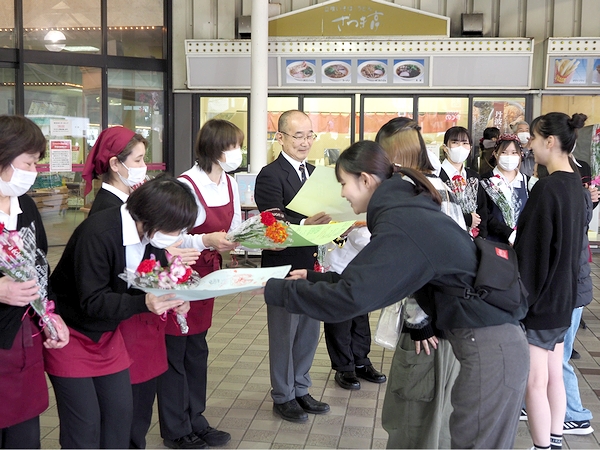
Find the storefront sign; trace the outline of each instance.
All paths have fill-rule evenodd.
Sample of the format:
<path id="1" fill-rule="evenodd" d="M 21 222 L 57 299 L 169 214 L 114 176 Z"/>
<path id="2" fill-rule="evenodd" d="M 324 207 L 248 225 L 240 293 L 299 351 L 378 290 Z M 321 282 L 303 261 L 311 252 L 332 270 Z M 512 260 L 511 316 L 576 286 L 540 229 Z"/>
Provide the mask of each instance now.
<path id="1" fill-rule="evenodd" d="M 571 40 L 567 40 L 560 38 L 550 38 L 548 41 L 548 48 L 546 64 L 546 88 L 583 89 L 598 89 L 600 86 L 600 54 L 593 43 L 584 38 L 575 38 Z"/>
<path id="2" fill-rule="evenodd" d="M 72 172 L 72 142 L 68 139 L 63 140 L 49 140 L 50 158 L 50 172 Z"/>

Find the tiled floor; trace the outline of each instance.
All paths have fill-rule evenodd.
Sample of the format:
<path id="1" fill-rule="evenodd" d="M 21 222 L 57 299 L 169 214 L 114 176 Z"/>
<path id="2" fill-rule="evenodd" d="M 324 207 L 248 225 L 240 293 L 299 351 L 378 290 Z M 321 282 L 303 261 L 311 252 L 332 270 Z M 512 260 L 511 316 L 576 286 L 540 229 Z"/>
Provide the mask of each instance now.
<path id="1" fill-rule="evenodd" d="M 310 416 L 308 423 L 296 424 L 283 421 L 273 415 L 269 381 L 266 309 L 262 296 L 243 295 L 219 297 L 215 303 L 213 323 L 208 336 L 210 351 L 208 377 L 208 404 L 206 416 L 212 426 L 230 432 L 233 438 L 226 448 L 386 448 L 387 434 L 381 427 L 381 410 L 386 386 L 363 382 L 360 391 L 345 391 L 335 384 L 323 336 L 321 338 L 311 373 L 313 384 L 311 395 L 332 405 L 328 415 Z M 593 274 L 597 297 L 585 311 L 583 317 L 587 325 L 587 329 L 580 329 L 575 347 L 581 355 L 581 359 L 574 362 L 580 373 L 580 386 L 583 403 L 596 416 L 592 426 L 600 432 L 600 265 L 593 264 Z M 50 387 L 51 407 L 41 416 L 42 434 L 42 448 L 59 448 L 57 411 Z M 600 448 L 596 434 L 586 436 L 565 436 L 565 448 Z M 392 353 L 373 344 L 370 357 L 376 367 L 388 372 Z M 147 439 L 148 448 L 163 448 L 155 413 Z M 526 422 L 521 422 L 515 448 L 529 449 L 532 445 Z M 57 247 L 50 250 L 51 266 L 55 266 L 62 248 Z M 373 313 L 370 320 L 374 329 L 378 313 Z"/>

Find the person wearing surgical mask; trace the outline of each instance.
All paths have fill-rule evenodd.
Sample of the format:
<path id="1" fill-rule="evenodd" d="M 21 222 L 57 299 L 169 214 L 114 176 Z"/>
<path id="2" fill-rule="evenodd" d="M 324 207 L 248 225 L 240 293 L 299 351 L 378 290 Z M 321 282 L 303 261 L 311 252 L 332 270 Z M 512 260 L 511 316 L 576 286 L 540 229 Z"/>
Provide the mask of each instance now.
<path id="1" fill-rule="evenodd" d="M 86 160 L 82 174 L 82 178 L 86 181 L 85 196 L 92 191 L 94 178 L 101 178 L 103 184 L 96 194 L 89 214 L 91 214 L 112 206 L 119 206 L 126 201 L 133 189 L 147 180 L 146 172 L 147 168 L 144 159 L 148 143 L 143 136 L 121 126 L 115 126 L 104 130 L 100 133 Z"/>
<path id="2" fill-rule="evenodd" d="M 241 147 L 245 137 L 241 129 L 229 121 L 218 119 L 211 119 L 204 124 L 198 134 L 194 148 L 196 164 L 178 177 L 194 195 L 198 210 L 194 225 L 183 237 L 182 248 L 194 248 L 202 252 L 198 260 L 192 267 L 202 277 L 221 268 L 222 260 L 220 253 L 232 250 L 239 244 L 226 240 L 226 233 L 241 224 L 241 206 L 238 186 L 234 178 L 226 173 L 238 169 L 242 161 Z M 168 321 L 166 328 L 166 344 L 169 369 L 159 377 L 158 392 L 158 405 L 160 432 L 166 447 L 173 448 L 202 448 L 225 445 L 231 438 L 229 433 L 212 428 L 204 416 L 206 407 L 208 348 L 206 340 L 207 331 L 211 325 L 214 299 L 191 302 L 191 308 L 187 316 L 189 331 L 183 335 L 180 328 L 174 321 Z"/>
<path id="3" fill-rule="evenodd" d="M 173 292 L 158 296 L 133 288 L 119 276 L 124 270 L 135 271 L 142 261 L 154 257 L 165 267 L 168 263 L 164 248 L 180 238 L 181 231 L 192 227 L 197 216 L 197 207 L 194 196 L 186 185 L 172 177 L 161 175 L 135 189 L 123 205 L 99 211 L 81 223 L 70 238 L 50 280 L 57 298 L 56 303 L 71 333 L 70 344 L 56 353 L 47 351 L 44 356 L 46 367 L 56 395 L 60 429 L 61 448 L 139 448 L 145 445 L 145 436 L 152 413 L 158 374 L 167 370 L 164 323 L 175 320 L 167 314 L 170 310 L 186 315 L 191 303 L 178 300 Z"/>
<path id="4" fill-rule="evenodd" d="M 496 181 L 499 188 L 511 201 L 515 198 L 517 207 L 514 213 L 518 216 L 525 206 L 529 195 L 528 183 L 530 178 L 519 171 L 522 149 L 519 137 L 512 134 L 503 134 L 497 140 L 493 155 L 497 164 L 493 170 L 483 175 L 481 178 Z M 488 209 L 487 238 L 494 241 L 514 244 L 517 231 L 506 224 L 500 208 L 486 192 Z"/>
<path id="5" fill-rule="evenodd" d="M 460 176 L 466 181 L 470 179 L 480 179 L 479 174 L 475 171 L 465 167 L 465 163 L 471 152 L 472 144 L 472 140 L 468 130 L 463 127 L 455 126 L 447 130 L 444 136 L 444 144 L 442 147 L 445 156 L 439 176 L 446 183 L 451 185 L 453 180 Z M 463 208 L 463 215 L 465 223 L 473 236 L 487 237 L 487 204 L 483 187 L 480 186 L 478 180 L 476 199 L 476 211 L 465 211 Z"/>
<path id="6" fill-rule="evenodd" d="M 533 177 L 535 161 L 533 153 L 528 145 L 530 140 L 530 131 L 529 124 L 523 120 L 513 125 L 511 125 L 521 144 L 522 152 L 522 162 L 520 168 L 521 173 L 522 173 L 529 177 Z"/>

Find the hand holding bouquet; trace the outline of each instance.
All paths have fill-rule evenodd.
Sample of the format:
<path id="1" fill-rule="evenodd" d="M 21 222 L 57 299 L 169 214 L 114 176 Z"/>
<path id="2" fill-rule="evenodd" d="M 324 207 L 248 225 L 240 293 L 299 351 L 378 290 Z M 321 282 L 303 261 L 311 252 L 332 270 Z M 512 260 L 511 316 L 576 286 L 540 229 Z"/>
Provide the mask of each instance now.
<path id="1" fill-rule="evenodd" d="M 500 176 L 495 175 L 487 179 L 481 180 L 481 184 L 484 188 L 486 192 L 500 210 L 507 226 L 513 229 L 515 229 L 521 209 L 521 202 L 517 195 L 516 191 L 511 188 Z"/>
<path id="2" fill-rule="evenodd" d="M 31 306 L 41 319 L 41 323 L 52 340 L 59 340 L 55 317 L 52 313 L 53 303 L 47 299 L 48 264 L 45 255 L 36 245 L 35 224 L 33 223 L 28 227 L 24 227 L 17 231 L 8 231 L 2 222 L 0 224 L 0 271 L 14 280 L 20 282 L 26 282 L 35 279 L 38 290 L 36 299 L 30 302 Z"/>
<path id="3" fill-rule="evenodd" d="M 478 178 L 472 178 L 466 179 L 460 175 L 455 175 L 451 181 L 447 181 L 447 185 L 449 186 L 464 214 L 469 214 L 476 213 L 477 207 L 477 198 L 479 182 Z M 471 234 L 475 237 L 477 236 L 479 231 L 477 227 L 471 227 Z"/>
<path id="4" fill-rule="evenodd" d="M 128 282 L 130 286 L 142 290 L 148 288 L 170 290 L 192 289 L 197 286 L 201 277 L 188 266 L 183 264 L 181 256 L 173 256 L 167 253 L 167 257 L 169 264 L 164 268 L 154 255 L 151 255 L 149 259 L 142 260 L 135 272 L 128 270 L 118 276 Z M 186 334 L 189 330 L 185 314 L 176 313 L 177 317 L 177 321 L 183 334 Z"/>

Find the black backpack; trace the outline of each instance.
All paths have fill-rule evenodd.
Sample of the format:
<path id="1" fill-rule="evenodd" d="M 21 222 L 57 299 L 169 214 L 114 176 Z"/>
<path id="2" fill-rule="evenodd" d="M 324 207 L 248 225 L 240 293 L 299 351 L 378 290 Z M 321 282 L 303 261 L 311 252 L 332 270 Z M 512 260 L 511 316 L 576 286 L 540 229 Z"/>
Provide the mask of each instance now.
<path id="1" fill-rule="evenodd" d="M 477 297 L 489 304 L 508 312 L 513 312 L 519 308 L 528 295 L 520 277 L 516 252 L 510 245 L 491 241 L 479 237 L 474 240 L 477 247 L 479 264 L 473 288 L 440 287 L 440 292 L 458 297 L 470 298 Z"/>

